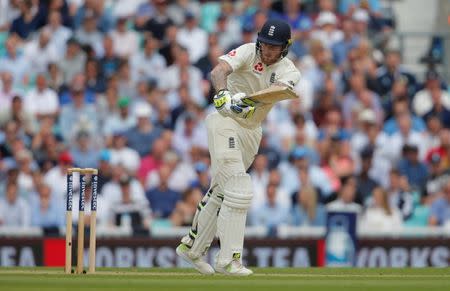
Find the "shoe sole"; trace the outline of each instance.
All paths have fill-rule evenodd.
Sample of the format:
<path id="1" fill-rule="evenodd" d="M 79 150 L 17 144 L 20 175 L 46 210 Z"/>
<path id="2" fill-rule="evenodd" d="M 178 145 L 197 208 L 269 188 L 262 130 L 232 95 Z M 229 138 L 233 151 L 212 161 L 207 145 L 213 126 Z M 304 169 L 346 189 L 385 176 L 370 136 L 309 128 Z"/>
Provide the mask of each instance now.
<path id="1" fill-rule="evenodd" d="M 184 259 L 187 262 L 192 266 L 200 273 L 204 275 L 210 275 L 214 274 L 214 270 L 211 266 L 211 272 L 206 272 L 202 270 L 198 267 L 196 265 L 188 256 L 177 247 L 176 250 L 177 255 Z"/>

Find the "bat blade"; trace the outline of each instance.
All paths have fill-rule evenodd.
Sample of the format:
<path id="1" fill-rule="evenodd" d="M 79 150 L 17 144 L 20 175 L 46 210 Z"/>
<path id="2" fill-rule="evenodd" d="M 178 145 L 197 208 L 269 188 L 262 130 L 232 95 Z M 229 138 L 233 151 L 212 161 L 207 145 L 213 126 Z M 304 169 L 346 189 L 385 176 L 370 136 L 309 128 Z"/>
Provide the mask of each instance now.
<path id="1" fill-rule="evenodd" d="M 268 88 L 254 93 L 247 97 L 249 99 L 256 102 L 260 103 L 269 104 L 278 102 L 284 100 L 290 99 L 294 99 L 298 98 L 298 95 L 292 90 L 286 87 L 283 87 L 273 86 Z"/>

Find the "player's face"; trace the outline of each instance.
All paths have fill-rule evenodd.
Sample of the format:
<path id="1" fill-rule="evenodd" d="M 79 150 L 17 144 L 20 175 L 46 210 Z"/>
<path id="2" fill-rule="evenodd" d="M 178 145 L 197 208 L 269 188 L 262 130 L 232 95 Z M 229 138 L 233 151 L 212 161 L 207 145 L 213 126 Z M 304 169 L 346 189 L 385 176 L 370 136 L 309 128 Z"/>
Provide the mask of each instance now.
<path id="1" fill-rule="evenodd" d="M 261 43 L 261 59 L 263 63 L 267 65 L 271 65 L 275 63 L 280 59 L 282 51 L 282 46 L 263 43 Z"/>

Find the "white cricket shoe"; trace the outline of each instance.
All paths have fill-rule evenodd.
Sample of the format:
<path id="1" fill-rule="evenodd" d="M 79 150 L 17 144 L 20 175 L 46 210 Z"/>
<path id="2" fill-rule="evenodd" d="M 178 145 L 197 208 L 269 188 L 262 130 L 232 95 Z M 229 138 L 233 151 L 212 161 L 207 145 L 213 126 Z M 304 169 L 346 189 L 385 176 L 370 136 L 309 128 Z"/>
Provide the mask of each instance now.
<path id="1" fill-rule="evenodd" d="M 209 275 L 214 274 L 215 272 L 212 266 L 206 262 L 200 257 L 201 258 L 191 258 L 188 253 L 189 249 L 185 244 L 181 243 L 176 249 L 176 253 L 186 261 L 191 264 L 194 268 L 202 274 Z"/>
<path id="2" fill-rule="evenodd" d="M 241 262 L 237 259 L 233 259 L 228 265 L 224 266 L 219 266 L 216 262 L 215 267 L 214 267 L 216 271 L 225 275 L 238 276 L 248 276 L 254 273 L 253 272 L 253 271 L 243 266 Z"/>

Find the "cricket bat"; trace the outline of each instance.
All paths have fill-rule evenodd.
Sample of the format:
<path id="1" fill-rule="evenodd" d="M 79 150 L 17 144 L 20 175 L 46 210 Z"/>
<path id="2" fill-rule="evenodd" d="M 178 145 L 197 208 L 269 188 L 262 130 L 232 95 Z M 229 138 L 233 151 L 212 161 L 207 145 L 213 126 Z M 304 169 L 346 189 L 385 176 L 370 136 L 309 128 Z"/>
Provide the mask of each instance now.
<path id="1" fill-rule="evenodd" d="M 269 104 L 275 103 L 284 100 L 290 99 L 294 99 L 298 98 L 298 95 L 292 90 L 286 87 L 276 86 L 272 86 L 268 88 L 254 93 L 245 98 L 258 103 Z"/>

